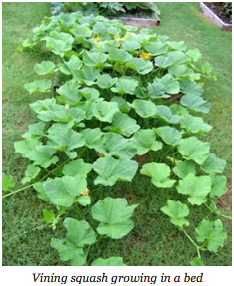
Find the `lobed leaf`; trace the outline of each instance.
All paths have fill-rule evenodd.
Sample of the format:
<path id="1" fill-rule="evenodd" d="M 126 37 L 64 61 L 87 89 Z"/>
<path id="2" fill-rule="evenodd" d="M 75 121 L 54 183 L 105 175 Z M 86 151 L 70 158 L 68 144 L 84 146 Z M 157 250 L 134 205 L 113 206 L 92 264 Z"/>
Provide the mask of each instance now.
<path id="1" fill-rule="evenodd" d="M 180 132 L 175 128 L 168 126 L 163 126 L 165 127 L 161 127 L 154 129 L 157 135 L 161 137 L 164 142 L 169 145 L 175 146 L 179 144 L 182 137 L 181 132 Z"/>
<path id="2" fill-rule="evenodd" d="M 190 174 L 194 174 L 195 176 L 196 172 L 196 169 L 194 165 L 190 162 L 186 161 L 182 162 L 180 161 L 177 166 L 176 165 L 173 169 L 173 172 L 180 178 L 182 179 L 186 177 L 186 176 Z"/>
<path id="3" fill-rule="evenodd" d="M 196 176 L 192 173 L 189 173 L 188 175 L 181 180 L 179 182 L 178 186 L 176 187 L 178 192 L 185 195 L 189 195 L 188 200 L 192 205 L 196 204 L 197 205 L 201 205 L 201 204 L 206 202 L 207 200 L 207 196 L 211 191 L 211 178 L 208 176 Z"/>
<path id="4" fill-rule="evenodd" d="M 46 196 L 48 197 L 51 202 L 57 205 L 66 207 L 70 207 L 77 201 L 79 196 L 81 196 L 81 192 L 87 187 L 87 183 L 85 178 L 80 175 L 75 175 L 77 176 L 64 176 L 60 178 L 56 178 L 53 180 L 48 181 L 43 184 L 43 187 L 45 191 Z"/>
<path id="5" fill-rule="evenodd" d="M 15 182 L 12 176 L 10 175 L 6 175 L 3 171 L 2 174 L 2 191 L 7 191 L 15 186 Z"/>
<path id="6" fill-rule="evenodd" d="M 136 173 L 138 166 L 137 162 L 129 159 L 124 158 L 122 159 L 115 159 L 111 157 L 103 157 L 105 158 L 100 158 L 93 163 L 93 169 L 98 175 L 94 182 L 95 185 L 100 184 L 104 185 L 105 186 L 112 186 L 118 181 L 124 181 L 131 182 L 133 178 Z"/>
<path id="7" fill-rule="evenodd" d="M 131 144 L 132 142 L 135 148 L 136 147 L 138 156 L 139 155 L 142 155 L 150 151 L 150 150 L 155 151 L 161 150 L 162 148 L 163 147 L 161 142 L 157 141 L 156 140 L 156 135 L 154 131 L 150 129 L 141 129 L 133 135 L 133 136 L 130 140 Z"/>
<path id="8" fill-rule="evenodd" d="M 160 209 L 163 213 L 164 213 L 170 217 L 170 222 L 180 227 L 183 227 L 183 225 L 187 226 L 189 225 L 189 221 L 184 218 L 189 215 L 189 209 L 186 205 L 179 201 L 168 200 L 167 203 L 168 204 Z"/>
<path id="9" fill-rule="evenodd" d="M 223 225 L 221 220 L 219 219 L 214 220 L 216 221 L 210 221 L 206 219 L 203 219 L 199 226 L 195 229 L 196 233 L 196 238 L 198 242 L 205 242 L 207 246 L 207 249 L 212 252 L 217 252 L 218 248 L 223 246 L 226 239 L 227 235 L 223 230 Z"/>
<path id="10" fill-rule="evenodd" d="M 34 67 L 34 71 L 39 75 L 44 75 L 53 73 L 55 66 L 55 64 L 53 62 L 49 61 L 44 61 L 39 64 L 36 64 Z"/>
<path id="11" fill-rule="evenodd" d="M 136 122 L 136 120 L 131 118 L 131 117 L 126 114 L 119 112 L 117 112 L 113 117 L 113 119 L 111 125 L 105 128 L 104 129 L 104 130 L 111 131 L 115 133 L 118 133 L 124 136 L 128 137 L 140 129 L 140 127 Z"/>
<path id="12" fill-rule="evenodd" d="M 148 164 L 144 164 L 140 172 L 142 174 L 148 176 L 152 178 L 151 181 L 156 187 L 161 188 L 171 188 L 174 184 L 176 182 L 175 180 L 171 180 L 168 178 L 170 175 L 170 167 L 163 163 L 146 163 Z"/>
<path id="13" fill-rule="evenodd" d="M 207 142 L 205 143 L 199 140 L 195 137 L 189 137 L 191 138 L 181 139 L 181 143 L 177 147 L 179 152 L 183 157 L 184 158 L 188 160 L 193 160 L 200 165 L 208 158 L 210 149 L 210 144 Z"/>
<path id="14" fill-rule="evenodd" d="M 139 205 L 137 204 L 129 206 L 125 199 L 113 199 L 108 197 L 103 200 L 99 200 L 91 209 L 93 218 L 101 222 L 97 228 L 98 233 L 103 235 L 104 234 L 113 239 L 119 239 L 126 235 L 131 231 L 134 226 L 133 222 L 130 218 L 133 214 L 134 209 Z"/>

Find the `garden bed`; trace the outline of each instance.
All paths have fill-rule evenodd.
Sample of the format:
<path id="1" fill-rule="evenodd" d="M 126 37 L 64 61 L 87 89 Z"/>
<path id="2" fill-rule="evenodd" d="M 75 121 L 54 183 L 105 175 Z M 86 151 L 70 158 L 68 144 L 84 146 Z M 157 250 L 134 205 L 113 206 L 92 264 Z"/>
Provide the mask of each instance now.
<path id="1" fill-rule="evenodd" d="M 211 22 L 220 27 L 225 31 L 232 31 L 232 24 L 227 23 L 226 21 L 228 21 L 227 18 L 227 17 L 221 19 L 220 16 L 217 16 L 218 12 L 218 8 L 217 5 L 213 5 L 210 3 L 208 3 L 200 2 L 200 6 L 206 18 L 208 18 Z"/>
<path id="2" fill-rule="evenodd" d="M 149 27 L 158 26 L 160 23 L 160 19 L 159 19 L 156 14 L 155 18 L 144 18 L 126 17 L 118 17 L 112 16 L 106 17 L 111 20 L 116 19 L 117 19 L 121 20 L 124 25 L 137 25 L 139 27 Z"/>

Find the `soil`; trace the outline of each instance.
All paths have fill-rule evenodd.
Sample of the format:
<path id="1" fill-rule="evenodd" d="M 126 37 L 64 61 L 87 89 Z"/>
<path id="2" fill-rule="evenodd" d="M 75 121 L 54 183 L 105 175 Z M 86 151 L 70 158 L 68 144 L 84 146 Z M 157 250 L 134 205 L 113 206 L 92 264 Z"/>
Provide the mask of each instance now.
<path id="1" fill-rule="evenodd" d="M 204 2 L 204 4 L 210 8 L 224 23 L 228 24 L 232 24 L 232 11 L 224 6 L 225 4 L 230 2 Z"/>
<path id="2" fill-rule="evenodd" d="M 226 211 L 230 212 L 231 214 L 232 210 L 232 187 L 231 183 L 227 183 L 227 190 L 226 194 L 225 194 L 219 199 L 217 203 L 217 207 L 221 210 L 225 212 Z"/>

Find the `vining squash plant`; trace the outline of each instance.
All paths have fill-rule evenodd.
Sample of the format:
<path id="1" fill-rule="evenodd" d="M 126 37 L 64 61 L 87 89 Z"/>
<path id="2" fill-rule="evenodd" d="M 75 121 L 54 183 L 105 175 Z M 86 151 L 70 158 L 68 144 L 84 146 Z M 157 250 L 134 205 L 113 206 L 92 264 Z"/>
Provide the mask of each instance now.
<path id="1" fill-rule="evenodd" d="M 210 144 L 202 140 L 213 127 L 206 123 L 199 114 L 209 112 L 211 104 L 203 99 L 202 77 L 216 78 L 209 63 L 199 64 L 201 55 L 198 49 L 189 50 L 183 41 L 171 41 L 166 35 L 157 35 L 149 29 L 139 29 L 131 26 L 125 26 L 118 20 L 111 21 L 102 16 L 85 16 L 79 12 L 43 18 L 42 24 L 33 30 L 34 36 L 24 40 L 19 48 L 20 52 L 45 53 L 47 59 L 35 65 L 34 69 L 39 78 L 33 82 L 25 83 L 24 87 L 31 95 L 44 94 L 44 98 L 31 103 L 30 106 L 37 116 L 38 122 L 29 126 L 21 141 L 15 142 L 15 152 L 28 159 L 28 165 L 20 189 L 14 189 L 15 183 L 11 175 L 3 174 L 3 199 L 33 186 L 39 198 L 49 205 L 43 212 L 45 223 L 53 229 L 62 222 L 67 232 L 65 237 L 52 237 L 51 246 L 56 249 L 61 260 L 71 265 L 78 266 L 86 265 L 90 247 L 104 239 L 118 240 L 127 235 L 134 227 L 133 213 L 139 204 L 130 205 L 125 198 L 105 197 L 105 187 L 110 188 L 121 181 L 132 183 L 137 172 L 144 180 L 148 177 L 155 189 L 164 199 L 164 204 L 161 208 L 161 213 L 190 240 L 197 257 L 189 262 L 192 265 L 203 265 L 202 252 L 216 252 L 223 246 L 227 235 L 223 228 L 222 217 L 226 217 L 216 206 L 216 202 L 226 191 L 226 178 L 223 174 L 226 162 L 210 152 Z M 190 209 L 205 205 L 216 219 L 206 217 L 196 225 Z M 126 265 L 123 257 L 114 256 L 96 258 L 91 265 Z M 186 229 L 192 222 L 194 226 L 194 238 L 189 234 Z M 100 199 L 94 202 L 91 197 L 93 193 L 100 194 Z M 91 215 L 88 221 L 84 215 L 84 209 L 88 209 Z M 138 164 L 136 158 L 143 157 L 147 160 L 142 164 Z M 72 216 L 73 210 L 80 215 L 76 217 Z M 54 96 L 48 96 L 54 89 Z"/>

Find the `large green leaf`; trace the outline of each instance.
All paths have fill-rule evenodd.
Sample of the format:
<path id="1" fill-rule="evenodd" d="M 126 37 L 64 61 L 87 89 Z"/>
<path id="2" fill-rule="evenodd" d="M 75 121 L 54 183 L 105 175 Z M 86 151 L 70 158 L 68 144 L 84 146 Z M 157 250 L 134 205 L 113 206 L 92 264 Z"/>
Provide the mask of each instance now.
<path id="1" fill-rule="evenodd" d="M 221 220 L 219 219 L 214 220 L 216 221 L 210 221 L 206 219 L 203 219 L 201 223 L 199 225 L 195 230 L 197 235 L 196 236 L 197 241 L 199 242 L 206 243 L 207 247 L 208 250 L 212 252 L 217 252 L 218 248 L 223 246 L 227 236 L 223 229 L 223 225 Z"/>
<path id="2" fill-rule="evenodd" d="M 39 146 L 42 146 L 42 143 L 36 138 L 28 138 L 28 139 L 20 141 L 15 142 L 14 145 L 15 151 L 16 153 L 20 153 L 22 157 L 27 157 L 29 153 L 35 151 L 35 148 Z"/>
<path id="3" fill-rule="evenodd" d="M 101 101 L 103 102 L 101 102 L 96 103 L 93 107 L 93 115 L 99 120 L 105 122 L 109 122 L 111 123 L 115 114 L 115 113 L 119 112 L 118 104 L 114 102 Z"/>
<path id="4" fill-rule="evenodd" d="M 118 134 L 111 132 L 110 133 L 106 133 L 103 137 L 103 144 L 95 147 L 95 150 L 100 153 L 101 153 L 105 156 L 115 156 L 119 158 L 127 158 L 131 159 L 136 153 L 137 151 L 135 147 L 131 142 L 129 139 L 125 139 L 124 137 L 119 134 Z"/>
<path id="5" fill-rule="evenodd" d="M 165 85 L 161 82 L 155 82 L 153 83 L 148 83 L 148 96 L 152 99 L 162 98 L 166 98 L 170 97 L 169 95 L 165 94 Z"/>
<path id="6" fill-rule="evenodd" d="M 41 169 L 33 164 L 29 164 L 27 167 L 27 168 L 25 172 L 25 176 L 21 181 L 22 184 L 24 184 L 31 181 L 32 179 L 36 178 L 39 173 Z"/>
<path id="7" fill-rule="evenodd" d="M 211 153 L 210 153 L 206 160 L 202 163 L 201 168 L 203 171 L 211 175 L 213 175 L 217 173 L 222 173 L 224 171 L 226 164 L 226 160 L 221 159 L 216 156 L 215 154 Z"/>
<path id="8" fill-rule="evenodd" d="M 15 183 L 13 177 L 10 175 L 6 175 L 3 171 L 2 174 L 2 191 L 8 191 L 11 187 L 12 189 L 15 185 Z"/>
<path id="9" fill-rule="evenodd" d="M 201 117 L 195 117 L 189 114 L 184 114 L 180 123 L 182 129 L 183 127 L 186 131 L 186 133 L 191 133 L 203 135 L 205 135 L 213 128 L 210 125 L 205 123 Z"/>
<path id="10" fill-rule="evenodd" d="M 139 205 L 137 204 L 129 206 L 125 199 L 113 199 L 108 197 L 103 200 L 99 200 L 92 208 L 92 215 L 94 219 L 101 222 L 97 228 L 98 233 L 103 235 L 104 234 L 113 239 L 119 239 L 126 235 L 131 231 L 134 226 L 133 222 L 130 218 L 133 214 L 134 209 Z"/>
<path id="11" fill-rule="evenodd" d="M 180 90 L 180 85 L 178 81 L 173 77 L 169 74 L 167 74 L 160 78 L 155 78 L 154 81 L 156 83 L 160 83 L 164 85 L 165 92 L 169 94 L 178 94 Z"/>
<path id="12" fill-rule="evenodd" d="M 201 112 L 206 113 L 207 113 L 210 111 L 211 105 L 209 102 L 205 101 L 200 97 L 193 95 L 186 95 L 182 97 L 180 101 L 182 105 L 187 107 L 189 109 L 193 111 Z"/>
<path id="13" fill-rule="evenodd" d="M 178 150 L 179 152 L 183 157 L 184 158 L 188 160 L 193 160 L 200 165 L 207 159 L 209 154 L 210 148 L 210 144 L 207 142 L 205 142 L 205 143 L 199 140 L 195 137 L 189 137 L 191 138 L 181 139 L 181 143 L 178 146 Z"/>
<path id="14" fill-rule="evenodd" d="M 100 88 L 105 89 L 112 87 L 117 81 L 117 78 L 113 78 L 108 74 L 103 74 L 98 77 L 97 84 Z"/>
<path id="15" fill-rule="evenodd" d="M 176 115 L 173 115 L 169 107 L 168 107 L 164 105 L 156 105 L 156 109 L 155 116 L 160 118 L 171 124 L 177 124 L 181 121 L 181 117 Z"/>
<path id="16" fill-rule="evenodd" d="M 132 57 L 131 54 L 130 54 L 123 49 L 121 49 L 111 48 L 109 51 L 109 55 L 108 57 L 110 61 L 113 61 L 118 63 L 123 64 L 127 63 Z"/>
<path id="17" fill-rule="evenodd" d="M 211 190 L 210 194 L 209 194 L 212 199 L 215 199 L 220 197 L 224 195 L 227 191 L 226 184 L 227 186 L 227 180 L 226 176 L 211 176 L 211 182 L 212 182 L 211 186 Z"/>
<path id="18" fill-rule="evenodd" d="M 82 160 L 84 159 L 79 159 L 71 161 L 63 167 L 62 172 L 64 175 L 69 176 L 74 176 L 79 175 L 85 178 L 86 178 L 88 173 L 92 170 L 92 164 L 86 163 Z"/>
<path id="19" fill-rule="evenodd" d="M 93 261 L 91 266 L 128 266 L 124 263 L 123 262 L 123 258 L 121 257 L 110 257 L 106 259 L 100 258 L 99 258 L 94 261 Z"/>
<path id="20" fill-rule="evenodd" d="M 100 75 L 99 71 L 95 68 L 90 66 L 86 66 L 79 70 L 75 70 L 73 73 L 74 77 L 78 82 L 78 83 L 88 85 L 86 86 L 90 86 L 96 84 L 96 82 Z"/>
<path id="21" fill-rule="evenodd" d="M 170 48 L 170 49 L 175 50 L 185 51 L 187 48 L 187 46 L 184 41 L 168 41 L 166 42 L 167 44 Z"/>
<path id="22" fill-rule="evenodd" d="M 73 118 L 71 114 L 69 116 L 69 112 L 64 105 L 56 104 L 54 105 L 49 106 L 47 110 L 42 110 L 39 112 L 37 112 L 38 114 L 37 118 L 45 122 L 55 121 L 56 122 L 69 122 Z"/>
<path id="23" fill-rule="evenodd" d="M 121 135 L 129 137 L 130 136 L 138 130 L 140 129 L 140 127 L 136 122 L 136 120 L 131 118 L 131 117 L 126 114 L 119 112 L 114 115 L 111 125 L 105 128 L 105 130 L 106 130 L 121 134 Z"/>
<path id="24" fill-rule="evenodd" d="M 155 65 L 161 68 L 166 68 L 174 64 L 174 59 L 172 57 L 168 56 L 159 56 L 155 58 Z"/>
<path id="25" fill-rule="evenodd" d="M 190 64 L 191 60 L 191 58 L 183 52 L 178 50 L 176 51 L 171 51 L 166 55 L 169 57 L 173 60 L 175 64 Z"/>
<path id="26" fill-rule="evenodd" d="M 92 35 L 92 31 L 89 27 L 88 23 L 86 21 L 82 24 L 80 18 L 79 23 L 81 25 L 76 25 L 72 27 L 75 28 L 70 30 L 73 34 L 79 38 L 79 35 L 81 38 L 81 36 L 86 38 L 90 38 Z"/>
<path id="27" fill-rule="evenodd" d="M 180 161 L 173 169 L 173 171 L 178 177 L 183 179 L 184 178 L 189 174 L 190 174 L 190 173 L 195 175 L 196 173 L 196 169 L 195 167 L 191 162 L 185 161 L 184 162 Z"/>
<path id="28" fill-rule="evenodd" d="M 49 98 L 42 100 L 38 100 L 30 104 L 31 109 L 35 112 L 38 113 L 44 110 L 46 110 L 51 106 L 55 105 L 56 103 L 56 99 L 54 98 Z"/>
<path id="29" fill-rule="evenodd" d="M 34 151 L 29 152 L 26 157 L 31 160 L 34 161 L 34 165 L 38 165 L 44 168 L 48 168 L 51 164 L 54 164 L 58 162 L 59 160 L 58 156 L 52 156 L 57 152 L 53 148 L 49 146 L 43 145 L 44 146 L 39 146 L 35 147 Z"/>
<path id="30" fill-rule="evenodd" d="M 169 74 L 173 76 L 178 79 L 188 78 L 193 79 L 200 79 L 200 75 L 194 73 L 193 69 L 189 68 L 188 65 L 182 64 L 175 64 L 171 66 L 168 69 Z"/>
<path id="31" fill-rule="evenodd" d="M 73 54 L 68 62 L 63 62 L 65 63 L 61 65 L 60 70 L 63 73 L 67 75 L 70 75 L 74 73 L 74 71 L 78 70 L 82 67 L 83 63 L 77 56 L 74 55 Z"/>
<path id="32" fill-rule="evenodd" d="M 150 55 L 155 56 L 163 54 L 166 54 L 168 50 L 168 47 L 164 44 L 160 42 L 154 42 L 146 46 L 145 47 L 146 51 L 150 53 Z"/>
<path id="33" fill-rule="evenodd" d="M 141 46 L 139 42 L 135 40 L 133 39 L 135 38 L 128 38 L 127 40 L 123 42 L 122 47 L 127 51 L 131 51 L 138 50 Z"/>
<path id="34" fill-rule="evenodd" d="M 134 70 L 140 74 L 143 75 L 150 73 L 153 69 L 153 65 L 149 60 L 141 58 L 134 58 L 132 59 L 131 59 L 127 62 L 126 66 Z"/>
<path id="35" fill-rule="evenodd" d="M 201 205 L 201 204 L 206 202 L 207 200 L 207 196 L 211 191 L 211 178 L 208 176 L 195 176 L 194 174 L 190 173 L 180 181 L 177 187 L 177 191 L 182 194 L 187 195 L 189 196 L 188 201 L 192 204 Z"/>
<path id="36" fill-rule="evenodd" d="M 24 84 L 25 89 L 31 94 L 34 93 L 39 93 L 50 92 L 51 90 L 52 85 L 52 81 L 48 79 L 42 79 L 40 80 L 36 80 L 33 82 Z"/>
<path id="37" fill-rule="evenodd" d="M 61 14 L 59 18 L 59 22 L 63 25 L 61 26 L 69 27 L 73 26 L 73 23 L 74 25 L 77 18 L 75 14 L 74 13 L 70 14 L 70 13 L 68 14 Z"/>
<path id="38" fill-rule="evenodd" d="M 148 176 L 152 178 L 151 182 L 157 187 L 160 188 L 171 188 L 174 184 L 176 182 L 175 180 L 171 180 L 169 179 L 170 173 L 170 167 L 163 163 L 146 163 L 148 164 L 144 164 L 140 172 L 142 174 Z"/>
<path id="39" fill-rule="evenodd" d="M 161 211 L 170 217 L 170 222 L 180 227 L 183 227 L 183 225 L 187 226 L 189 225 L 189 221 L 184 218 L 189 215 L 189 209 L 186 205 L 179 201 L 168 200 L 167 203 L 167 205 L 161 208 Z"/>
<path id="40" fill-rule="evenodd" d="M 104 133 L 103 132 L 102 133 L 100 128 L 96 128 L 92 129 L 88 128 L 82 130 L 81 133 L 85 139 L 85 145 L 90 149 L 94 149 L 99 146 L 103 145 L 103 137 Z"/>
<path id="41" fill-rule="evenodd" d="M 135 92 L 136 88 L 139 84 L 137 80 L 136 80 L 131 77 L 127 76 L 123 76 L 119 78 L 118 79 L 116 83 L 114 88 L 113 86 L 110 90 L 116 93 L 118 93 L 122 95 L 125 94 L 129 94 L 133 95 Z"/>
<path id="42" fill-rule="evenodd" d="M 136 148 L 137 149 L 137 153 L 138 155 L 142 155 L 150 151 L 150 150 L 155 151 L 161 150 L 163 145 L 162 144 L 161 142 L 157 141 L 156 140 L 156 135 L 154 131 L 150 129 L 145 129 L 147 130 L 141 129 L 133 135 L 133 136 L 130 140 Z"/>
<path id="43" fill-rule="evenodd" d="M 138 99 L 136 99 L 131 103 L 133 104 L 129 104 L 136 112 L 137 114 L 143 118 L 145 118 L 152 117 L 156 112 L 156 107 L 154 103 L 150 101 Z"/>
<path id="44" fill-rule="evenodd" d="M 96 242 L 96 234 L 90 226 L 88 222 L 84 220 L 79 221 L 69 217 L 64 219 L 64 226 L 66 227 L 67 231 L 66 239 L 58 239 L 52 238 L 51 246 L 55 248 L 59 253 L 60 258 L 62 261 L 66 261 L 70 260 L 72 266 L 81 266 L 85 263 L 86 257 L 82 248 L 86 245 L 90 245 Z"/>
<path id="45" fill-rule="evenodd" d="M 64 128 L 66 127 L 62 125 L 57 125 L 53 125 L 54 129 L 50 128 L 49 131 L 49 135 L 47 136 L 48 140 L 48 145 L 55 149 L 59 151 L 64 152 L 72 159 L 76 157 L 78 153 L 74 152 L 70 152 L 73 150 L 81 147 L 85 145 L 85 140 L 83 136 L 79 133 L 74 131 L 74 130 L 68 128 Z"/>
<path id="46" fill-rule="evenodd" d="M 160 136 L 165 143 L 169 145 L 175 146 L 179 144 L 182 137 L 181 132 L 180 132 L 175 128 L 168 126 L 163 126 L 165 127 L 160 127 L 156 129 L 155 130 L 155 131 L 159 137 Z"/>
<path id="47" fill-rule="evenodd" d="M 53 180 L 48 181 L 44 183 L 43 187 L 47 196 L 54 204 L 66 207 L 71 207 L 74 203 L 78 201 L 78 197 L 81 196 L 81 192 L 87 187 L 87 183 L 85 178 L 79 175 L 75 175 L 77 176 L 64 176 L 60 178 L 56 178 Z"/>
<path id="48" fill-rule="evenodd" d="M 138 166 L 137 162 L 135 161 L 123 158 L 124 159 L 115 159 L 111 157 L 103 157 L 105 158 L 100 158 L 93 163 L 93 169 L 98 175 L 94 182 L 95 185 L 100 184 L 104 185 L 105 186 L 112 186 L 118 181 L 126 181 L 131 182 L 137 170 Z"/>
<path id="49" fill-rule="evenodd" d="M 28 126 L 28 131 L 21 137 L 28 139 L 26 138 L 31 138 L 38 139 L 45 136 L 45 130 L 44 132 L 45 126 L 46 124 L 44 122 L 40 121 L 40 122 Z"/>
<path id="50" fill-rule="evenodd" d="M 100 94 L 99 90 L 95 89 L 97 88 L 92 88 L 86 87 L 82 89 L 81 88 L 80 92 L 84 98 L 91 102 L 95 102 L 98 101 Z"/>
<path id="51" fill-rule="evenodd" d="M 52 31 L 50 34 L 50 35 L 46 40 L 46 48 L 50 50 L 57 55 L 60 55 L 62 58 L 66 52 L 72 49 L 72 44 L 74 41 L 74 39 L 70 34 L 61 32 L 60 33 L 56 31 Z"/>
<path id="52" fill-rule="evenodd" d="M 53 73 L 55 66 L 55 64 L 53 62 L 49 61 L 44 61 L 39 64 L 36 64 L 34 67 L 34 71 L 39 75 L 44 75 Z"/>
<path id="53" fill-rule="evenodd" d="M 72 80 L 68 81 L 66 81 L 64 85 L 63 85 L 58 89 L 55 91 L 59 94 L 65 98 L 65 103 L 67 104 L 71 104 L 81 100 L 82 98 L 82 97 L 79 90 L 80 86 L 73 78 Z"/>
<path id="54" fill-rule="evenodd" d="M 203 89 L 199 86 L 198 85 L 196 82 L 189 79 L 182 79 L 180 82 L 180 87 L 183 93 L 187 95 L 194 96 L 201 96 L 203 92 Z"/>
<path id="55" fill-rule="evenodd" d="M 106 63 L 106 61 L 108 57 L 108 55 L 100 52 L 97 50 L 92 50 L 88 52 L 86 52 L 83 56 L 83 61 L 86 66 L 90 66 L 102 69 L 105 67 L 107 67 L 111 66 L 110 64 Z"/>
<path id="56" fill-rule="evenodd" d="M 86 255 L 85 255 L 82 247 L 76 247 L 75 245 L 64 239 L 60 239 L 52 238 L 51 243 L 51 247 L 55 248 L 58 252 L 59 254 L 60 260 L 64 261 L 68 261 L 70 260 L 71 265 L 74 266 L 83 266 L 86 260 Z"/>
<path id="57" fill-rule="evenodd" d="M 195 62 L 199 61 L 200 60 L 202 56 L 199 50 L 197 49 L 192 49 L 194 50 L 189 50 L 186 52 L 186 56 L 187 55 Z"/>
<path id="58" fill-rule="evenodd" d="M 131 108 L 128 103 L 124 98 L 117 96 L 115 96 L 111 98 L 111 102 L 115 102 L 117 103 L 119 108 L 121 112 L 126 113 L 128 113 L 129 112 Z"/>

